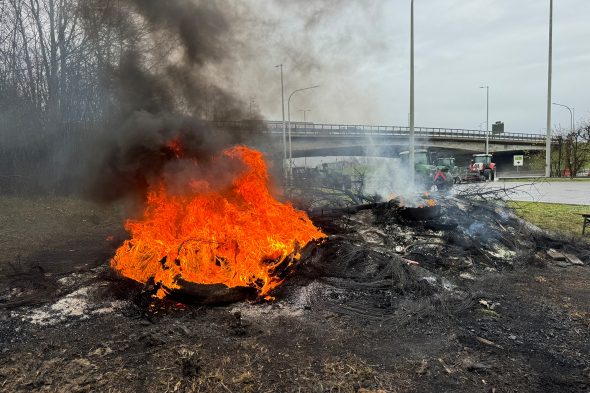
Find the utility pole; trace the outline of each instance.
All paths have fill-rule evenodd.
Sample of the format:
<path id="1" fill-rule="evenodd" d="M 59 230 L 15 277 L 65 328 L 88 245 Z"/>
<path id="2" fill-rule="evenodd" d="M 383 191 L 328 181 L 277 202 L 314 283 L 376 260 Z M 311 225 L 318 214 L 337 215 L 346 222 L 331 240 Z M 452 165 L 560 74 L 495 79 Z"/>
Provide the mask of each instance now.
<path id="1" fill-rule="evenodd" d="M 281 64 L 276 66 L 276 68 L 280 68 L 281 77 L 281 81 L 282 113 L 282 118 L 283 140 L 283 172 L 285 183 L 287 178 L 287 167 L 286 163 L 287 159 L 287 154 L 286 131 L 285 107 L 284 102 L 284 89 L 283 68 L 283 64 Z"/>
<path id="2" fill-rule="evenodd" d="M 551 177 L 551 146 L 552 138 L 551 123 L 551 119 L 552 87 L 552 67 L 553 23 L 553 0 L 550 0 L 550 9 L 549 32 L 549 43 L 548 66 L 548 79 L 547 102 L 547 126 L 546 130 L 547 134 L 546 139 L 546 152 L 545 175 L 547 178 Z"/>
<path id="3" fill-rule="evenodd" d="M 415 120 L 414 83 L 414 0 L 411 0 L 411 48 L 410 71 L 410 124 L 409 147 L 409 186 L 413 189 L 415 182 Z"/>

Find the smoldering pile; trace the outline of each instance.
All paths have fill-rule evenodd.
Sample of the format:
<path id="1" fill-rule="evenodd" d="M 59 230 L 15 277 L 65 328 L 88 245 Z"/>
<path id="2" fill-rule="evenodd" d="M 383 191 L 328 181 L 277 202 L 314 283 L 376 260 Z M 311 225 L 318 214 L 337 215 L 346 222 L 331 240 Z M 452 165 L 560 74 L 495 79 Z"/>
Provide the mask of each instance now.
<path id="1" fill-rule="evenodd" d="M 396 324 L 409 322 L 409 314 L 417 317 L 426 313 L 454 313 L 469 306 L 473 298 L 469 288 L 487 277 L 533 266 L 540 267 L 555 263 L 551 256 L 556 250 L 590 264 L 590 252 L 582 246 L 558 238 L 517 217 L 512 211 L 500 205 L 447 196 L 437 196 L 439 204 L 437 216 L 426 219 L 412 219 L 403 214 L 398 203 L 380 203 L 345 209 L 318 211 L 313 219 L 330 236 L 328 240 L 311 251 L 302 262 L 299 273 L 285 287 L 282 294 L 288 303 L 318 308 L 382 323 L 393 320 Z"/>

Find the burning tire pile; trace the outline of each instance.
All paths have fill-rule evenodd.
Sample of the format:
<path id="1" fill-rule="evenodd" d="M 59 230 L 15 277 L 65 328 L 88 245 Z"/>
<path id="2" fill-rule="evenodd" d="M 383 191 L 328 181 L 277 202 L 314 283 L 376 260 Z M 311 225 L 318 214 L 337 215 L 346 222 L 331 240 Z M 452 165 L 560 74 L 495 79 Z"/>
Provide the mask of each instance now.
<path id="1" fill-rule="evenodd" d="M 150 283 L 157 287 L 155 296 L 163 298 L 169 295 L 198 297 L 200 303 L 215 303 L 215 296 L 207 295 L 208 285 L 220 296 L 218 303 L 235 299 L 253 297 L 270 299 L 272 290 L 281 284 L 291 265 L 297 262 L 299 249 L 311 241 L 323 238 L 324 234 L 315 228 L 304 213 L 296 210 L 289 204 L 279 203 L 269 192 L 269 178 L 265 162 L 261 153 L 242 145 L 226 150 L 209 165 L 230 169 L 224 175 L 229 180 L 220 182 L 209 173 L 221 176 L 220 170 L 209 170 L 204 177 L 198 161 L 182 163 L 188 167 L 184 172 L 201 170 L 198 177 L 184 176 L 181 183 L 182 191 L 171 192 L 163 180 L 149 190 L 143 218 L 126 221 L 126 227 L 132 237 L 118 248 L 111 262 L 112 268 L 120 275 L 140 283 Z M 176 147 L 176 154 L 182 158 L 181 147 Z"/>

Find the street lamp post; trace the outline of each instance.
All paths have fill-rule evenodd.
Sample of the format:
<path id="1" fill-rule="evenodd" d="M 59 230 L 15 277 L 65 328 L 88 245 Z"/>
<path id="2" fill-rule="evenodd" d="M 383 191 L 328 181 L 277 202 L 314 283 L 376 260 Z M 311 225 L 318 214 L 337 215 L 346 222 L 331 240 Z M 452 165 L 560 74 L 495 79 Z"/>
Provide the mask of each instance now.
<path id="1" fill-rule="evenodd" d="M 287 107 L 288 111 L 288 134 L 289 156 L 289 170 L 291 173 L 292 169 L 292 152 L 291 131 L 290 106 L 290 102 L 293 95 L 299 92 L 314 89 L 320 86 L 318 85 L 314 85 L 316 86 L 312 86 L 300 89 L 295 90 L 289 95 L 288 99 L 288 103 Z"/>
<path id="2" fill-rule="evenodd" d="M 286 182 L 287 174 L 287 168 L 286 164 L 287 156 L 286 131 L 285 109 L 284 106 L 284 89 L 283 68 L 283 64 L 281 64 L 276 66 L 276 68 L 280 68 L 281 78 L 281 82 L 282 114 L 282 118 L 283 140 L 283 173 L 284 179 Z"/>
<path id="3" fill-rule="evenodd" d="M 485 153 L 486 155 L 489 154 L 489 86 L 483 86 L 479 87 L 482 89 L 486 88 L 486 134 Z"/>
<path id="4" fill-rule="evenodd" d="M 546 154 L 545 173 L 545 177 L 549 178 L 551 175 L 551 144 L 552 140 L 551 123 L 551 112 L 552 90 L 552 67 L 553 25 L 553 0 L 550 0 L 550 9 L 549 32 L 549 41 L 548 64 L 548 80 L 547 101 L 547 105 L 546 146 Z"/>
<path id="5" fill-rule="evenodd" d="M 567 109 L 570 113 L 570 119 L 571 131 L 573 134 L 574 130 L 574 114 L 575 108 L 571 108 L 568 106 L 563 104 L 555 103 L 551 103 L 554 105 L 563 107 Z"/>

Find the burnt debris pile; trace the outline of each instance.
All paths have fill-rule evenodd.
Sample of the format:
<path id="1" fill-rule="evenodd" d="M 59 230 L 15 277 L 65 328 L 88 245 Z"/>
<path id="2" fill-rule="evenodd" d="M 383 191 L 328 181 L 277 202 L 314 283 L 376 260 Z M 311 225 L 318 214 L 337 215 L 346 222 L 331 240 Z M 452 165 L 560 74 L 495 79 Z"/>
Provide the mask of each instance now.
<path id="1" fill-rule="evenodd" d="M 311 251 L 309 256 L 303 260 L 299 273 L 286 289 L 297 288 L 286 297 L 291 301 L 304 303 L 305 307 L 325 307 L 337 313 L 354 315 L 381 322 L 387 321 L 408 322 L 408 315 L 420 316 L 426 312 L 444 309 L 449 314 L 469 306 L 473 298 L 468 288 L 487 277 L 533 266 L 541 267 L 554 262 L 551 256 L 555 250 L 574 255 L 586 264 L 590 259 L 590 252 L 583 247 L 556 237 L 520 219 L 511 211 L 500 205 L 447 196 L 439 197 L 436 205 L 411 208 L 394 201 L 344 209 L 316 211 L 313 220 L 329 235 L 329 239 Z M 407 313 L 408 307 L 416 307 L 422 311 Z"/>

